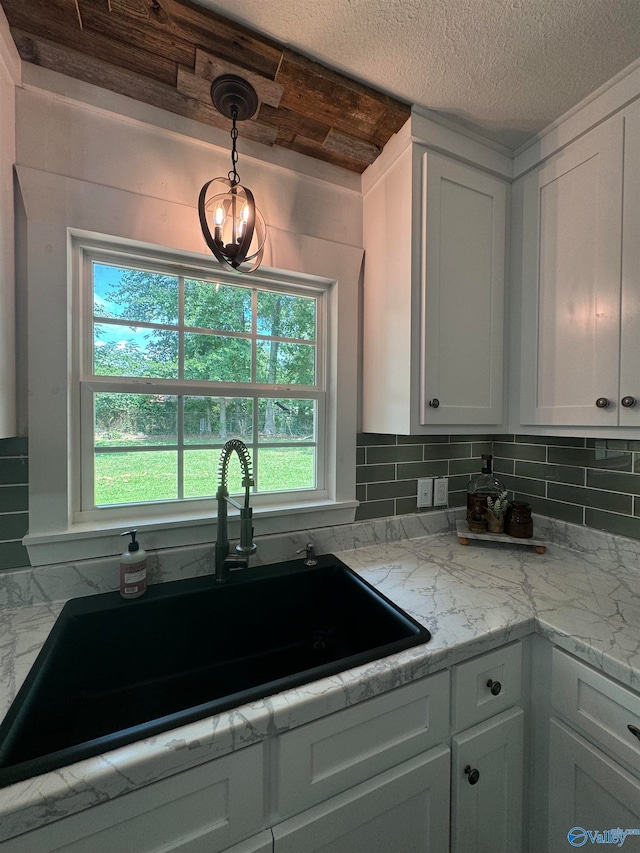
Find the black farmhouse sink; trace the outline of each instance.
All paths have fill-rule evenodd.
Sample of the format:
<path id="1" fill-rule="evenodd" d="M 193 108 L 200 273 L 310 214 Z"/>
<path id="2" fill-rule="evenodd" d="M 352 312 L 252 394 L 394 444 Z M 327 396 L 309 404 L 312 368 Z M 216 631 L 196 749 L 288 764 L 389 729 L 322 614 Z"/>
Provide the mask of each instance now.
<path id="1" fill-rule="evenodd" d="M 307 682 L 312 681 L 428 641 L 431 634 L 332 555 L 324 555 L 313 568 L 299 560 L 235 572 L 226 584 L 217 584 L 211 576 L 153 586 L 141 600 L 125 601 L 115 592 L 68 601 L 0 728 L 0 786 L 10 784 Z"/>

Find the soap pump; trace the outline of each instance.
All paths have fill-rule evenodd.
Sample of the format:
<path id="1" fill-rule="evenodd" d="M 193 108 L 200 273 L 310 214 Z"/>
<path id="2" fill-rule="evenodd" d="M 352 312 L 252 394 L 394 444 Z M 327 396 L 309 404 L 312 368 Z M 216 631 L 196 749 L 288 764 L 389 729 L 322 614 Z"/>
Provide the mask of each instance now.
<path id="1" fill-rule="evenodd" d="M 140 597 L 145 593 L 147 586 L 147 555 L 136 540 L 137 529 L 121 533 L 121 536 L 130 536 L 131 540 L 128 544 L 127 549 L 120 557 L 120 594 L 123 598 L 130 599 Z"/>

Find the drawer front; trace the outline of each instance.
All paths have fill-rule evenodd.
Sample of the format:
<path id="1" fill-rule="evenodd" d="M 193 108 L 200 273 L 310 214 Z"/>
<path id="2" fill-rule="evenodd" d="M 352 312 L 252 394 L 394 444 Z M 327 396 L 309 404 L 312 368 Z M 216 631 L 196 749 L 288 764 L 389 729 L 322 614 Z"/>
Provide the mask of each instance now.
<path id="1" fill-rule="evenodd" d="M 288 817 L 327 799 L 447 740 L 449 712 L 449 672 L 441 672 L 288 732 L 278 738 L 278 811 L 280 818 Z"/>
<path id="2" fill-rule="evenodd" d="M 555 709 L 590 739 L 599 742 L 611 755 L 622 760 L 634 770 L 640 773 L 640 739 L 629 730 L 628 725 L 635 727 L 640 737 L 640 696 L 616 683 L 587 665 L 554 648 L 552 664 L 552 703 Z"/>
<path id="3" fill-rule="evenodd" d="M 454 731 L 461 731 L 519 703 L 521 699 L 522 689 L 522 644 L 518 642 L 509 646 L 501 648 L 455 666 L 453 670 L 453 709 L 452 720 Z"/>
<path id="4" fill-rule="evenodd" d="M 182 853 L 215 853 L 258 833 L 263 827 L 264 818 L 262 745 L 258 744 L 173 776 L 0 844 L 0 853 L 52 853 L 58 851 L 73 853 L 166 853 L 173 850 Z"/>
<path id="5" fill-rule="evenodd" d="M 274 827 L 274 853 L 391 853 L 442 853 L 449 850 L 449 795 L 450 753 L 447 747 L 439 746 L 386 772 Z"/>

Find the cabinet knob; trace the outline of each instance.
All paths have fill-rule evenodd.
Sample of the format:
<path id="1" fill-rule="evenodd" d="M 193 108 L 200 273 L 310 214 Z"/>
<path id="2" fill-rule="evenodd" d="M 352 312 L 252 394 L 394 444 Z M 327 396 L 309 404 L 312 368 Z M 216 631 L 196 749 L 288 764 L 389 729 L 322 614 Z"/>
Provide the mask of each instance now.
<path id="1" fill-rule="evenodd" d="M 634 736 L 640 740 L 640 729 L 634 725 L 630 724 L 628 724 L 627 728 Z"/>
<path id="2" fill-rule="evenodd" d="M 500 694 L 502 687 L 501 683 L 498 681 L 494 681 L 490 678 L 487 682 L 487 687 L 489 688 L 492 695 L 496 696 Z"/>
<path id="3" fill-rule="evenodd" d="M 433 408 L 436 409 L 440 406 L 440 402 L 438 398 L 434 398 L 430 400 L 429 399 L 428 405 Z"/>
<path id="4" fill-rule="evenodd" d="M 469 784 L 474 785 L 478 782 L 480 774 L 478 769 L 472 769 L 470 765 L 468 765 L 464 768 L 464 772 L 468 777 Z"/>
<path id="5" fill-rule="evenodd" d="M 621 405 L 626 408 L 634 407 L 636 402 L 636 398 L 632 396 L 624 396 L 621 401 Z"/>
<path id="6" fill-rule="evenodd" d="M 607 397 L 599 397 L 596 401 L 596 407 L 601 408 L 599 409 L 604 409 L 608 407 L 610 402 Z"/>

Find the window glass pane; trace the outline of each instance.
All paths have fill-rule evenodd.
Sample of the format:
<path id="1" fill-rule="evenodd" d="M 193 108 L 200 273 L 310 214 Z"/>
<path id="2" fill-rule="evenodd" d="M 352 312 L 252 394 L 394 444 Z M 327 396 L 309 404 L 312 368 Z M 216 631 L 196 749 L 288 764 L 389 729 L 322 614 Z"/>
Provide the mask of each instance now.
<path id="1" fill-rule="evenodd" d="M 95 323 L 94 328 L 94 360 L 93 370 L 95 375 L 161 378 L 178 378 L 178 333 L 170 331 L 134 328 L 126 326 Z"/>
<path id="2" fill-rule="evenodd" d="M 315 488 L 315 448 L 307 447 L 277 447 L 275 448 L 260 448 L 259 453 L 259 464 L 256 483 L 257 489 L 262 492 L 310 488 Z"/>
<path id="3" fill-rule="evenodd" d="M 184 450 L 184 498 L 212 496 L 216 494 L 218 483 L 218 469 L 221 449 L 204 449 L 200 450 Z M 243 493 L 241 469 L 235 454 L 230 462 L 228 472 L 228 486 L 230 495 Z"/>
<path id="4" fill-rule="evenodd" d="M 165 324 L 176 324 L 178 320 L 178 277 L 93 262 L 94 306 L 95 317 L 111 317 Z"/>
<path id="5" fill-rule="evenodd" d="M 238 398 L 193 396 L 184 398 L 184 440 L 186 444 L 206 444 L 223 443 L 232 438 L 237 438 L 250 443 L 252 435 L 253 401 L 249 398 Z"/>
<path id="6" fill-rule="evenodd" d="M 95 421 L 95 447 L 120 446 L 173 445 L 177 443 L 177 397 L 164 395 L 109 393 L 95 393 L 94 401 Z"/>
<path id="7" fill-rule="evenodd" d="M 259 334 L 276 337 L 297 338 L 307 340 L 315 340 L 316 334 L 316 298 L 292 296 L 273 292 L 258 291 L 258 311 L 257 326 Z"/>
<path id="8" fill-rule="evenodd" d="M 315 385 L 315 346 L 306 344 L 291 344 L 274 341 L 258 341 L 257 346 L 257 381 L 261 383 L 274 384 L 290 384 Z"/>
<path id="9" fill-rule="evenodd" d="M 177 451 L 134 451 L 119 453 L 95 453 L 95 502 L 96 506 L 134 502 L 142 502 L 173 499 L 177 499 Z"/>
<path id="10" fill-rule="evenodd" d="M 252 315 L 251 289 L 191 279 L 185 279 L 185 325 L 193 327 L 225 331 L 250 332 Z"/>
<path id="11" fill-rule="evenodd" d="M 258 401 L 259 440 L 267 442 L 315 441 L 315 401 L 302 399 L 267 399 L 263 398 Z"/>
<path id="12" fill-rule="evenodd" d="M 231 382 L 249 382 L 251 378 L 251 340 L 222 336 L 185 333 L 185 379 Z"/>

